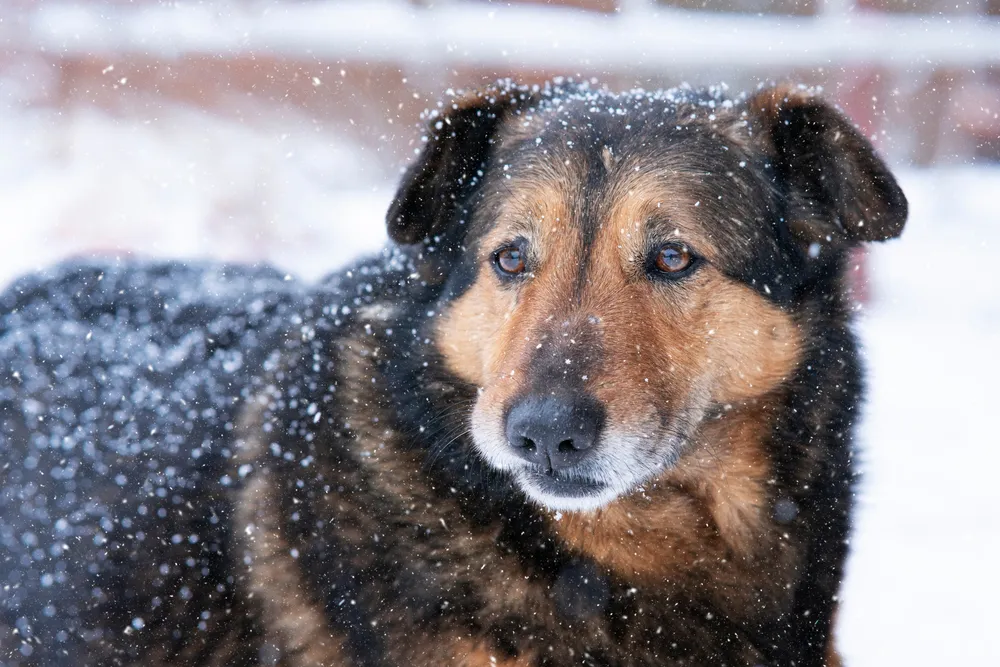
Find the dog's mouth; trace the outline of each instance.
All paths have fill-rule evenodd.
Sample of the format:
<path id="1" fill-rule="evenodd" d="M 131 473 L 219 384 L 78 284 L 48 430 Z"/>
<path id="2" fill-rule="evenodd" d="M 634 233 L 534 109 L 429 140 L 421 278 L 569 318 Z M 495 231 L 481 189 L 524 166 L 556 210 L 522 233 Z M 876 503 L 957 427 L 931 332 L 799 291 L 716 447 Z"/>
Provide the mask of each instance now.
<path id="1" fill-rule="evenodd" d="M 530 467 L 516 471 L 515 476 L 520 487 L 534 501 L 552 510 L 593 510 L 605 505 L 618 494 L 608 484 L 583 477 L 566 475 L 566 474 L 534 467 Z"/>
<path id="2" fill-rule="evenodd" d="M 602 483 L 591 480 L 567 476 L 554 471 L 544 471 L 540 469 L 529 469 L 521 473 L 522 478 L 530 483 L 544 493 L 553 495 L 571 497 L 581 497 L 603 492 L 608 486 Z"/>

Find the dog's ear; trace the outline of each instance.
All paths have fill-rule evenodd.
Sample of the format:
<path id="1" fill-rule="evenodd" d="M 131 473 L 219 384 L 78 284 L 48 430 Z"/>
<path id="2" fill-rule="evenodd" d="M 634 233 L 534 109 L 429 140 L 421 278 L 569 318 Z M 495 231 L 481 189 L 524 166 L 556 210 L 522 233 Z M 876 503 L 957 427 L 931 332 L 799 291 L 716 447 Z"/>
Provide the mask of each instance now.
<path id="1" fill-rule="evenodd" d="M 400 244 L 413 244 L 429 237 L 444 235 L 451 225 L 460 224 L 458 219 L 462 207 L 481 179 L 491 152 L 495 133 L 502 120 L 525 102 L 528 97 L 524 89 L 491 87 L 483 91 L 464 95 L 452 101 L 442 110 L 435 110 L 428 114 L 428 125 L 425 144 L 416 161 L 406 171 L 386 218 L 389 237 Z"/>
<path id="2" fill-rule="evenodd" d="M 907 216 L 907 200 L 892 174 L 869 142 L 841 112 L 806 90 L 790 86 L 778 86 L 758 92 L 747 100 L 745 109 L 755 141 L 767 154 L 787 202 L 786 219 L 793 234 L 806 243 L 844 241 L 851 244 L 866 241 L 880 241 L 896 237 L 902 232 Z"/>

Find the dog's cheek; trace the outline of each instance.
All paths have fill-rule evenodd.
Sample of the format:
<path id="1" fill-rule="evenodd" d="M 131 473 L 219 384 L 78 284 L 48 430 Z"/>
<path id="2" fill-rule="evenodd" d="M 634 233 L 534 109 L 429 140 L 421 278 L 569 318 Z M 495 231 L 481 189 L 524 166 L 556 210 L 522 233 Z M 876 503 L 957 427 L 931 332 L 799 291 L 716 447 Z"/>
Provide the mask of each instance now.
<path id="1" fill-rule="evenodd" d="M 771 391 L 792 375 L 801 357 L 802 343 L 800 331 L 792 317 L 764 299 L 750 288 L 727 279 L 719 279 L 714 286 L 710 320 L 713 326 L 709 338 L 709 353 L 715 377 L 712 399 L 717 402 L 732 402 L 760 397 Z"/>
<path id="2" fill-rule="evenodd" d="M 497 359 L 502 358 L 505 338 L 505 325 L 510 318 L 514 304 L 513 295 L 490 284 L 490 277 L 481 273 L 475 283 L 457 299 L 447 306 L 436 326 L 436 345 L 449 370 L 462 379 L 480 387 L 487 386 L 497 371 Z"/>

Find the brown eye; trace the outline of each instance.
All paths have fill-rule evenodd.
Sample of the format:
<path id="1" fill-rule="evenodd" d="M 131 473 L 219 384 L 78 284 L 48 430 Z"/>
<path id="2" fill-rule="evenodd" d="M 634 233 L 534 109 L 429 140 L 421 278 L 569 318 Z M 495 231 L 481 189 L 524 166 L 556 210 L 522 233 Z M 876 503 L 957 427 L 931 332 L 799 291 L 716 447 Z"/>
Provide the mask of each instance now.
<path id="1" fill-rule="evenodd" d="M 665 274 L 677 274 L 682 272 L 691 266 L 694 260 L 693 256 L 686 246 L 674 243 L 664 245 L 657 251 L 654 262 L 656 269 Z"/>
<path id="2" fill-rule="evenodd" d="M 500 272 L 509 276 L 513 276 L 523 273 L 526 267 L 524 254 L 520 248 L 512 245 L 500 249 L 495 255 L 495 263 Z"/>

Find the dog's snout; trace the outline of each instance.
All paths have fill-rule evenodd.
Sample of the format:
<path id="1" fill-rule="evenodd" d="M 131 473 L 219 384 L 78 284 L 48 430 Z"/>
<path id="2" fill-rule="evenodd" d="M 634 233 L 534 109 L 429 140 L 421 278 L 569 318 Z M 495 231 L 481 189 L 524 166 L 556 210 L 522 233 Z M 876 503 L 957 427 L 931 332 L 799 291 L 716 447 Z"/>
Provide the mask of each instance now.
<path id="1" fill-rule="evenodd" d="M 525 461 L 553 471 L 568 469 L 578 464 L 596 447 L 604 421 L 604 409 L 598 401 L 586 395 L 530 395 L 518 401 L 509 412 L 506 425 L 507 440 L 515 454 Z"/>

